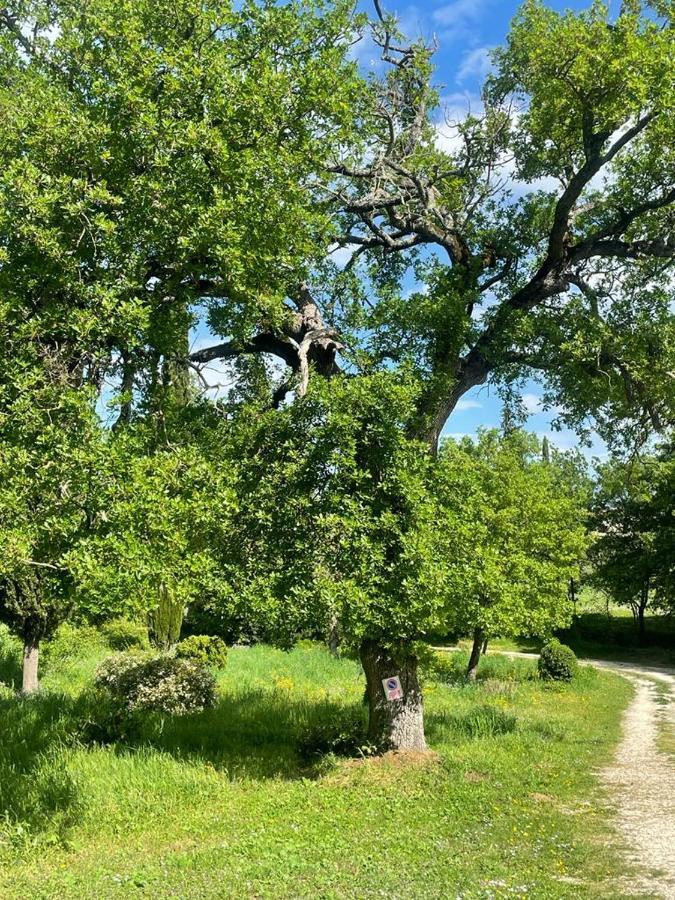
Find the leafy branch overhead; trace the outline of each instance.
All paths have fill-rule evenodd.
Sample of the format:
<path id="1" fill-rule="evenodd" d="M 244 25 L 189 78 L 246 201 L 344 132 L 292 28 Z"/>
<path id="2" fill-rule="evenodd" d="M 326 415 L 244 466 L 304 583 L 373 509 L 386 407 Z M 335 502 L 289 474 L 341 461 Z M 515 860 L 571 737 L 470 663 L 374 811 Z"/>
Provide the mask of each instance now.
<path id="1" fill-rule="evenodd" d="M 387 65 L 384 75 L 373 78 L 355 116 L 360 137 L 336 156 L 316 188 L 320 200 L 332 212 L 334 244 L 353 251 L 344 271 L 309 279 L 322 319 L 343 333 L 328 349 L 335 355 L 341 342 L 353 352 L 344 354 L 352 366 L 412 363 L 423 381 L 417 428 L 433 446 L 461 395 L 489 379 L 504 384 L 531 370 L 546 380 L 550 402 L 561 406 L 570 422 L 577 425 L 591 412 L 608 433 L 610 420 L 626 419 L 634 438 L 673 422 L 672 320 L 668 308 L 675 246 L 675 162 L 673 152 L 672 22 L 668 11 L 627 4 L 614 23 L 600 3 L 584 13 L 560 15 L 531 0 L 518 15 L 506 46 L 494 54 L 495 73 L 485 83 L 479 109 L 444 127 L 452 132 L 448 149 L 439 138 L 441 105 L 433 81 L 433 47 L 406 43 L 378 1 L 372 33 Z M 271 333 L 246 344 L 226 344 L 226 353 L 270 350 Z M 282 345 L 272 351 L 298 369 L 299 357 L 281 328 Z M 420 289 L 405 294 L 401 286 L 406 271 L 413 271 Z M 309 321 L 300 327 L 307 337 L 314 327 Z"/>

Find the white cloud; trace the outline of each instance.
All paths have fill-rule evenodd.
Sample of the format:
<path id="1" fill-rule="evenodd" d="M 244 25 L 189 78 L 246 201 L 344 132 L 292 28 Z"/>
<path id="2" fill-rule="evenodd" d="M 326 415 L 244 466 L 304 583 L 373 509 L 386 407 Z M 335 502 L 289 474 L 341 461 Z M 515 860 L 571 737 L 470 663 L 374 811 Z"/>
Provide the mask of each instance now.
<path id="1" fill-rule="evenodd" d="M 450 439 L 454 440 L 459 441 L 466 437 L 475 438 L 475 434 L 467 432 L 443 432 L 441 436 L 441 440 L 446 439 Z"/>
<path id="2" fill-rule="evenodd" d="M 540 397 L 533 393 L 524 393 L 521 399 L 523 405 L 526 411 L 530 414 L 534 414 L 540 412 L 542 409 L 542 402 Z"/>
<path id="3" fill-rule="evenodd" d="M 480 97 L 468 91 L 463 91 L 450 94 L 441 98 L 440 106 L 443 112 L 443 119 L 435 124 L 435 142 L 438 149 L 452 156 L 457 154 L 463 148 L 463 141 L 458 132 L 457 125 L 465 120 L 469 112 L 480 116 L 483 112 L 483 106 Z"/>
<path id="4" fill-rule="evenodd" d="M 448 3 L 434 11 L 432 20 L 439 25 L 450 29 L 449 36 L 462 37 L 471 27 L 479 24 L 484 16 L 485 9 L 489 4 L 489 0 L 454 0 L 454 2 Z"/>
<path id="5" fill-rule="evenodd" d="M 475 400 L 467 399 L 460 399 L 455 407 L 455 411 L 459 412 L 468 410 L 473 409 L 478 409 L 483 407 L 483 404 Z"/>
<path id="6" fill-rule="evenodd" d="M 474 77 L 482 81 L 489 73 L 492 69 L 492 64 L 490 58 L 491 47 L 484 46 L 468 51 L 464 56 L 459 67 L 456 78 L 457 83 L 461 84 L 468 79 Z"/>

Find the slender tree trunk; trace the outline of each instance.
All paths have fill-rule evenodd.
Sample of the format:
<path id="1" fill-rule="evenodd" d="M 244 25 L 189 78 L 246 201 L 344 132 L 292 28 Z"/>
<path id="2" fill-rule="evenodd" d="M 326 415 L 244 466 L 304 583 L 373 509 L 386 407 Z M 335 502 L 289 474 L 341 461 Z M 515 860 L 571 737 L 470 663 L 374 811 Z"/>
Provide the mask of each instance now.
<path id="1" fill-rule="evenodd" d="M 481 655 L 486 655 L 488 647 L 489 642 L 489 638 L 485 638 L 482 648 Z"/>
<path id="2" fill-rule="evenodd" d="M 645 606 L 641 603 L 638 608 L 638 626 L 639 644 L 643 647 L 646 641 L 645 616 Z"/>
<path id="3" fill-rule="evenodd" d="M 395 661 L 390 653 L 375 642 L 366 640 L 361 646 L 360 655 L 366 678 L 369 713 L 368 737 L 380 750 L 414 750 L 423 751 L 427 749 L 424 731 L 422 694 L 417 674 L 417 658 L 411 654 Z M 386 696 L 383 680 L 394 677 L 399 677 L 402 691 L 402 699 L 390 700 Z"/>
<path id="4" fill-rule="evenodd" d="M 24 643 L 23 658 L 23 668 L 22 693 L 26 695 L 34 694 L 39 689 L 38 672 L 39 648 L 39 638 L 26 638 Z"/>
<path id="5" fill-rule="evenodd" d="M 328 632 L 328 639 L 327 641 L 329 650 L 332 656 L 337 656 L 340 642 L 340 636 L 338 619 L 336 615 L 332 614 L 329 621 Z"/>
<path id="6" fill-rule="evenodd" d="M 482 629 L 476 628 L 474 632 L 473 644 L 466 673 L 466 677 L 471 681 L 475 681 L 480 660 L 482 646 L 485 639 L 484 633 Z"/>

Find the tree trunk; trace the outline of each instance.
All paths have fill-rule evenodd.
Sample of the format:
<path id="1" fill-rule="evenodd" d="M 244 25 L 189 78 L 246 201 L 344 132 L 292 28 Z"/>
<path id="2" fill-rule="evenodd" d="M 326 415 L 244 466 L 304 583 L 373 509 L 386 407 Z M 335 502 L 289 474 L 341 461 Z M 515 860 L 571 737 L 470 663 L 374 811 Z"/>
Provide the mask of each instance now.
<path id="1" fill-rule="evenodd" d="M 489 640 L 488 638 L 485 638 L 484 642 L 483 642 L 481 654 L 484 656 L 487 652 Z"/>
<path id="2" fill-rule="evenodd" d="M 474 634 L 473 644 L 466 673 L 466 677 L 471 681 L 475 681 L 480 660 L 482 646 L 485 639 L 482 629 L 476 627 Z"/>
<path id="3" fill-rule="evenodd" d="M 646 642 L 645 613 L 649 600 L 649 579 L 648 579 L 642 590 L 639 604 L 637 610 L 639 641 L 640 646 L 644 646 Z"/>
<path id="4" fill-rule="evenodd" d="M 336 615 L 332 614 L 329 621 L 328 632 L 328 639 L 327 641 L 329 650 L 332 656 L 337 656 L 340 643 L 340 636 L 338 619 Z"/>
<path id="5" fill-rule="evenodd" d="M 23 669 L 22 692 L 25 695 L 33 694 L 39 689 L 38 672 L 39 646 L 39 639 L 35 638 L 26 638 L 24 643 L 23 658 Z"/>
<path id="6" fill-rule="evenodd" d="M 369 713 L 368 737 L 380 750 L 412 750 L 423 751 L 427 749 L 424 731 L 422 694 L 417 674 L 417 658 L 410 654 L 396 661 L 390 653 L 375 642 L 365 640 L 361 646 L 360 655 L 366 678 Z M 389 700 L 386 695 L 383 681 L 393 677 L 399 677 L 402 693 L 402 699 Z"/>

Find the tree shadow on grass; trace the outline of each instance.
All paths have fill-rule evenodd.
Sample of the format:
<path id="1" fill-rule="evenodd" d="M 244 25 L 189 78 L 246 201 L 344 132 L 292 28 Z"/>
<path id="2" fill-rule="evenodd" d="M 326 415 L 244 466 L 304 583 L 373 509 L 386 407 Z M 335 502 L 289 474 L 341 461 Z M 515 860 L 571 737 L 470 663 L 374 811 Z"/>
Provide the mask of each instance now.
<path id="1" fill-rule="evenodd" d="M 124 752 L 139 746 L 152 747 L 181 759 L 200 760 L 228 773 L 232 777 L 266 778 L 279 777 L 291 779 L 312 776 L 313 761 L 299 753 L 299 747 L 313 743 L 314 735 L 323 735 L 349 728 L 360 711 L 357 705 L 347 706 L 327 700 L 301 700 L 271 692 L 253 690 L 240 694 L 222 696 L 215 708 L 186 716 L 171 716 L 147 715 L 141 721 L 130 745 L 118 744 L 118 749 Z"/>
<path id="2" fill-rule="evenodd" d="M 99 693 L 90 692 L 77 697 L 46 691 L 28 699 L 17 696 L 0 699 L 0 819 L 5 819 L 0 831 L 4 839 L 20 844 L 40 840 L 67 842 L 69 830 L 79 820 L 86 806 L 86 785 L 80 783 L 72 763 L 73 748 L 106 744 L 122 757 L 153 749 L 193 765 L 207 764 L 227 774 L 232 780 L 277 778 L 294 779 L 313 776 L 313 763 L 298 752 L 299 745 L 313 730 L 335 726 L 354 713 L 353 708 L 328 701 L 299 700 L 279 694 L 257 691 L 223 696 L 215 708 L 187 716 L 164 716 L 149 713 L 137 718 L 132 731 L 120 738 L 110 733 L 101 739 L 106 712 Z"/>
<path id="3" fill-rule="evenodd" d="M 60 694 L 39 694 L 30 698 L 17 696 L 0 698 L 0 817 L 3 821 L 4 836 L 10 841 L 19 842 L 32 841 L 36 834 L 48 834 L 51 839 L 63 840 L 68 829 L 74 822 L 82 809 L 82 799 L 76 782 L 68 768 L 67 747 L 72 729 L 74 700 Z"/>

